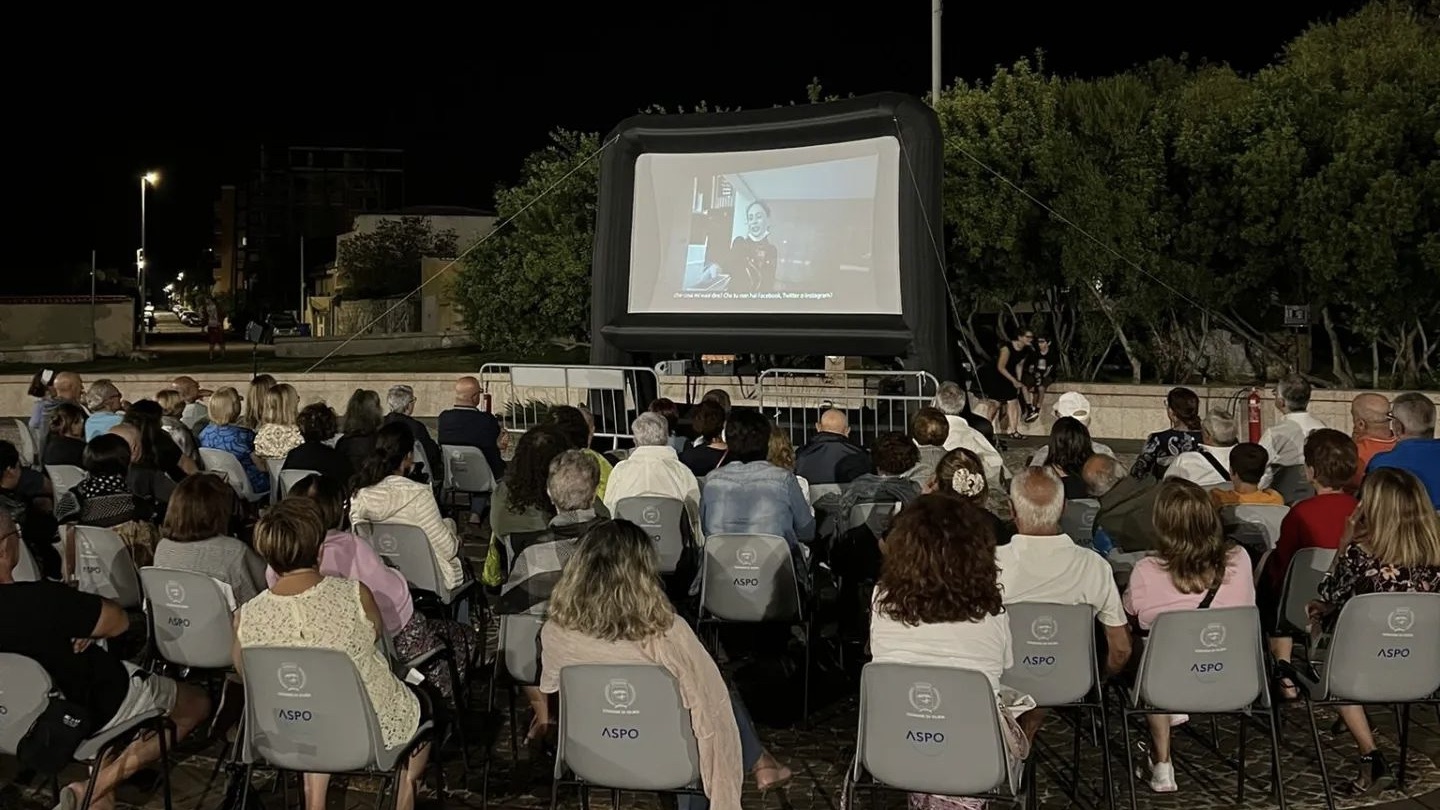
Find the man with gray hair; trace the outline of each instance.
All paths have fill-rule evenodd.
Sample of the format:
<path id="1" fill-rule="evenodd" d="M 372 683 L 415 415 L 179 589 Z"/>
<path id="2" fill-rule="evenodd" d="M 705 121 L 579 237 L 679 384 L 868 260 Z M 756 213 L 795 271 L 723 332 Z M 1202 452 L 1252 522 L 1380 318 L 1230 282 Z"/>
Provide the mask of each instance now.
<path id="1" fill-rule="evenodd" d="M 1403 469 L 1415 475 L 1425 487 L 1433 506 L 1440 511 L 1440 438 L 1436 437 L 1436 405 L 1424 394 L 1412 392 L 1399 395 L 1392 401 L 1389 417 L 1392 421 L 1397 440 L 1394 450 L 1376 455 L 1370 462 L 1366 472 L 1388 467 Z"/>
<path id="2" fill-rule="evenodd" d="M 444 474 L 443 457 L 439 445 L 434 441 L 425 425 L 412 416 L 416 399 L 414 390 L 410 385 L 394 385 L 388 389 L 386 397 L 388 412 L 384 419 L 385 424 L 396 422 L 404 423 L 417 443 L 421 445 L 424 451 L 426 466 L 432 482 L 438 484 L 443 483 Z"/>
<path id="3" fill-rule="evenodd" d="M 1164 478 L 1182 478 L 1203 487 L 1217 486 L 1230 481 L 1230 452 L 1238 441 L 1238 425 L 1233 413 L 1219 408 L 1211 409 L 1201 422 L 1202 440 L 1197 450 L 1180 453 L 1166 469 Z"/>
<path id="4" fill-rule="evenodd" d="M 968 398 L 963 390 L 956 382 L 945 382 L 940 385 L 932 404 L 945 415 L 950 430 L 943 447 L 946 452 L 959 448 L 968 449 L 980 459 L 984 468 L 988 485 L 997 490 L 1003 489 L 1005 479 L 1009 473 L 1005 466 L 1003 458 L 982 432 L 971 425 L 968 417 Z"/>
<path id="5" fill-rule="evenodd" d="M 626 459 L 616 464 L 609 477 L 602 501 L 611 514 L 618 514 L 617 507 L 623 499 L 634 497 L 663 497 L 681 501 L 685 506 L 694 538 L 700 538 L 700 488 L 696 475 L 679 460 L 676 451 L 670 443 L 669 424 L 663 415 L 649 411 L 640 415 L 631 426 L 636 446 Z"/>
<path id="6" fill-rule="evenodd" d="M 593 458 L 582 450 L 570 449 L 555 457 L 550 463 L 546 489 L 556 513 L 544 530 L 537 532 L 517 532 L 499 537 L 499 559 L 501 570 L 508 573 L 495 608 L 501 614 L 533 613 L 541 616 L 547 611 L 550 595 L 581 536 L 599 520 L 594 505 L 599 479 L 599 467 Z"/>
<path id="7" fill-rule="evenodd" d="M 1313 390 L 1310 383 L 1300 375 L 1289 375 L 1278 382 L 1275 388 L 1274 406 L 1282 415 L 1278 421 L 1263 433 L 1259 443 L 1267 452 L 1270 460 L 1267 472 L 1260 484 L 1261 489 L 1268 487 L 1278 468 L 1304 466 L 1304 441 L 1313 431 L 1327 427 L 1325 423 L 1307 412 Z"/>
<path id="8" fill-rule="evenodd" d="M 1152 550 L 1155 545 L 1153 516 L 1159 483 L 1150 476 L 1140 479 L 1133 478 L 1115 458 L 1103 455 L 1091 455 L 1082 469 L 1082 476 L 1092 496 L 1099 500 L 1100 508 L 1096 516 L 1094 541 L 1096 549 L 1108 554 L 1112 551 L 1131 553 Z"/>
<path id="9" fill-rule="evenodd" d="M 1000 570 L 1000 582 L 1005 603 L 1053 603 L 1091 606 L 1104 629 L 1107 645 L 1106 672 L 1114 674 L 1123 668 L 1131 653 L 1131 643 L 1124 611 L 1111 566 L 1098 553 L 1078 545 L 1058 526 L 1065 504 L 1063 483 L 1049 468 L 1029 467 L 1017 473 L 1010 486 L 1010 497 L 1017 533 L 1008 544 L 997 547 L 996 554 Z M 1037 728 L 1042 715 L 1025 722 Z"/>

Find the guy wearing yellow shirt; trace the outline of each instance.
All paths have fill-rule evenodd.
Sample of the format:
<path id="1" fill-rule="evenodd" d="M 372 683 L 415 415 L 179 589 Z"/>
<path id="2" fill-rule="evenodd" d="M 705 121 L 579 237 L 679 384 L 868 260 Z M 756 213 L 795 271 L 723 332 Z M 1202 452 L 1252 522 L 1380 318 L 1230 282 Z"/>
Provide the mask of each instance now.
<path id="1" fill-rule="evenodd" d="M 1232 449 L 1229 460 L 1233 490 L 1211 489 L 1210 496 L 1213 504 L 1217 510 L 1227 506 L 1243 504 L 1274 505 L 1284 505 L 1283 495 L 1272 489 L 1260 489 L 1258 485 L 1263 477 L 1269 462 L 1268 452 L 1258 443 L 1240 443 Z"/>

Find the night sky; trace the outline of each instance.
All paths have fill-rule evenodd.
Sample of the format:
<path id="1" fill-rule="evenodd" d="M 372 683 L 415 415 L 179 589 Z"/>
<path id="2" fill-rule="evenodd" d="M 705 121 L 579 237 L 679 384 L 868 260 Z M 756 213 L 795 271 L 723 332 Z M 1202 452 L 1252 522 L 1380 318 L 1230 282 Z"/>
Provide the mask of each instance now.
<path id="1" fill-rule="evenodd" d="M 543 143 L 553 127 L 602 131 L 649 104 L 761 107 L 801 100 L 812 76 L 836 95 L 891 90 L 922 94 L 929 90 L 930 16 L 926 2 L 844 4 L 797 1 L 769 5 L 706 5 L 712 12 L 626 2 L 624 18 L 577 15 L 560 4 L 486 5 L 487 15 L 425 12 L 424 18 L 393 20 L 374 13 L 344 12 L 344 20 L 229 20 L 173 36 L 95 30 L 49 55 L 59 64 L 10 76 L 13 152 L 24 157 L 11 165 L 7 283 L 87 262 L 93 247 L 103 267 L 132 263 L 139 238 L 139 175 L 157 168 L 164 178 L 149 200 L 149 254 L 158 279 L 191 265 L 211 242 L 213 200 L 221 183 L 238 181 L 262 138 L 291 145 L 398 146 L 407 149 L 407 204 L 489 207 L 496 183 L 515 180 L 523 156 Z M 1157 57 L 1187 54 L 1253 72 L 1310 22 L 1354 11 L 1362 2 L 1215 2 L 1144 5 L 1145 17 L 1097 4 L 992 4 L 950 3 L 944 18 L 945 78 L 986 79 L 996 66 L 1044 49 L 1048 68 L 1063 75 L 1102 76 Z M 882 15 L 849 13 L 850 8 L 882 10 Z"/>

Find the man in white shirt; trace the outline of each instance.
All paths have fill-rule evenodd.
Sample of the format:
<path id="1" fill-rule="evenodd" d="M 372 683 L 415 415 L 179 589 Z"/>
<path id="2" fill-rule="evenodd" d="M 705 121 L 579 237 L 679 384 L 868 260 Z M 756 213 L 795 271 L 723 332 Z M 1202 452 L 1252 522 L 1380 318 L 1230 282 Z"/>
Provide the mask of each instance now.
<path id="1" fill-rule="evenodd" d="M 1259 443 L 1269 454 L 1269 467 L 1259 486 L 1263 489 L 1269 486 L 1278 468 L 1304 466 L 1304 445 L 1306 437 L 1313 431 L 1327 427 L 1322 421 L 1308 413 L 1307 409 L 1311 398 L 1312 390 L 1310 383 L 1299 375 L 1290 375 L 1276 384 L 1274 404 L 1282 415 L 1278 421 L 1264 432 Z"/>
<path id="2" fill-rule="evenodd" d="M 614 515 L 620 501 L 626 498 L 644 496 L 676 498 L 685 504 L 696 542 L 700 543 L 700 491 L 698 481 L 689 468 L 679 461 L 676 451 L 669 443 L 669 425 L 663 416 L 655 413 L 643 413 L 633 422 L 632 431 L 636 446 L 627 458 L 615 465 L 609 477 L 603 500 L 607 509 Z"/>
<path id="3" fill-rule="evenodd" d="M 183 375 L 177 377 L 172 381 L 171 388 L 180 394 L 186 404 L 180 419 L 193 432 L 198 433 L 208 419 L 208 408 L 201 400 L 213 392 L 201 388 L 198 383 L 193 377 Z"/>
<path id="4" fill-rule="evenodd" d="M 1211 410 L 1202 421 L 1202 441 L 1198 450 L 1182 453 L 1167 467 L 1164 478 L 1182 478 L 1203 487 L 1218 486 L 1230 482 L 1230 454 L 1238 440 L 1238 428 L 1235 418 L 1230 412 L 1218 408 Z"/>
<path id="5" fill-rule="evenodd" d="M 963 447 L 972 451 L 981 460 L 989 486 L 998 489 L 1003 488 L 1005 479 L 1010 475 L 1005 467 L 1003 458 L 981 433 L 969 425 L 962 415 L 966 405 L 966 397 L 962 388 L 955 382 L 947 382 L 940 385 L 934 398 L 934 406 L 944 413 L 949 427 L 948 436 L 943 446 L 946 452 Z"/>
<path id="6" fill-rule="evenodd" d="M 1131 641 L 1120 595 L 1111 566 L 1096 552 L 1078 545 L 1058 526 L 1065 504 L 1063 484 L 1055 473 L 1045 467 L 1029 467 L 1017 474 L 1010 487 L 1010 495 L 1017 532 L 1009 544 L 998 547 L 996 552 L 1004 601 L 1008 603 L 1028 603 L 1041 602 L 1091 606 L 1104 629 L 1107 648 L 1105 672 L 1111 674 L 1121 671 L 1131 654 Z"/>

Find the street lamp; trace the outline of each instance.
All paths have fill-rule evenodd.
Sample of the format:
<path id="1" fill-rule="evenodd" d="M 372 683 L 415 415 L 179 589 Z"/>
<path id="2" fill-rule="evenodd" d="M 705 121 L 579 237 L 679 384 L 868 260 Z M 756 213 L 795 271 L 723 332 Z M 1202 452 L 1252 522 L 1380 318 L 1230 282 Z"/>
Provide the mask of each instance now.
<path id="1" fill-rule="evenodd" d="M 140 177 L 141 245 L 140 250 L 137 256 L 137 282 L 143 317 L 146 295 L 145 279 L 146 247 L 146 214 L 147 188 L 157 186 L 160 178 L 158 171 L 149 171 Z M 140 336 L 140 348 L 146 348 L 146 331 L 141 323 Z"/>

